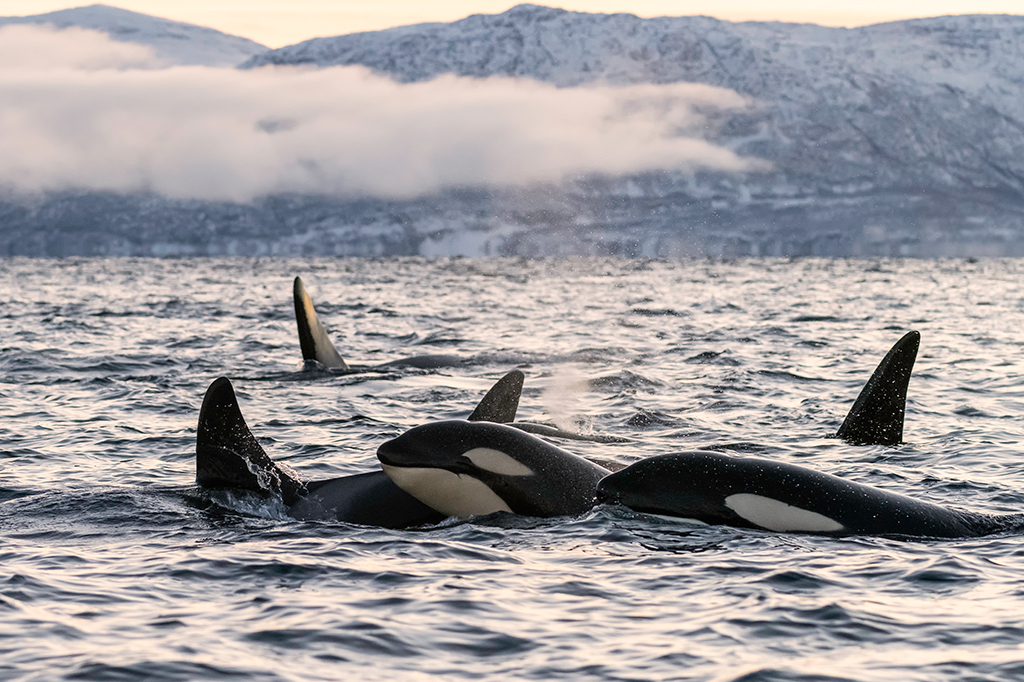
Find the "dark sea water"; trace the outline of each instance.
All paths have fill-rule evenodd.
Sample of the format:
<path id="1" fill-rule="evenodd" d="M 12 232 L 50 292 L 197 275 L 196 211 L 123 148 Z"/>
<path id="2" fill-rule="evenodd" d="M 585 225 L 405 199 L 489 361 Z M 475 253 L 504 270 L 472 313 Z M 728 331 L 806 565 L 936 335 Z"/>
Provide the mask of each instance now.
<path id="1" fill-rule="evenodd" d="M 528 377 L 519 416 L 632 439 L 625 444 L 559 443 L 572 452 L 624 461 L 712 444 L 813 468 L 941 504 L 989 512 L 1024 511 L 1024 261 L 794 260 L 644 262 L 611 260 L 0 260 L 0 680 L 314 680 L 527 679 L 688 680 L 1024 680 L 1024 537 L 1016 534 L 943 541 L 866 537 L 828 538 L 705 526 L 602 506 L 580 518 L 534 519 L 501 515 L 406 531 L 292 520 L 276 505 L 194 486 L 195 426 L 205 388 L 220 375 L 233 379 L 246 420 L 270 454 L 314 479 L 373 470 L 377 444 L 427 420 L 465 417 L 496 378 L 518 366 Z M 905 446 L 857 448 L 829 438 L 889 345 L 911 328 L 924 335 L 909 398 Z M 454 368 L 342 376 L 300 374 L 290 281 L 301 274 L 340 351 L 352 362 L 375 363 L 418 354 L 454 352 L 467 360 Z"/>

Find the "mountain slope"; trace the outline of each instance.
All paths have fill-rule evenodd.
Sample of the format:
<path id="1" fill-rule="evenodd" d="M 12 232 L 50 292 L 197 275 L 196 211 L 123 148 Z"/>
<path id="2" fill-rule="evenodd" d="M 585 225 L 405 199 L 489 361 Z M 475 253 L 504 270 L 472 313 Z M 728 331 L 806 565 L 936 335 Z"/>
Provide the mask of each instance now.
<path id="1" fill-rule="evenodd" d="M 44 14 L 21 17 L 0 17 L 0 26 L 11 24 L 49 24 L 61 29 L 75 27 L 94 30 L 108 34 L 114 40 L 153 47 L 158 57 L 171 64 L 181 65 L 234 66 L 266 50 L 265 46 L 248 39 L 223 33 L 210 28 L 164 19 L 101 4 L 67 9 Z"/>

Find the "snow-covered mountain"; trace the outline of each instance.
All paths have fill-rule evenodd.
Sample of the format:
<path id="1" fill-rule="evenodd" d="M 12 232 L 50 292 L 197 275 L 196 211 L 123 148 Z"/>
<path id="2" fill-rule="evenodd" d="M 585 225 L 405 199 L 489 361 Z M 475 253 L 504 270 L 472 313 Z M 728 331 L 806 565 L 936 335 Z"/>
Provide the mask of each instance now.
<path id="1" fill-rule="evenodd" d="M 759 110 L 730 119 L 717 138 L 740 152 L 769 159 L 800 188 L 843 193 L 895 186 L 957 189 L 964 185 L 1020 194 L 1024 189 L 1024 146 L 1020 137 L 1024 116 L 1024 16 L 953 16 L 897 22 L 853 29 L 779 23 L 734 23 L 706 17 L 639 18 L 629 14 L 588 14 L 522 4 L 500 15 L 477 15 L 449 24 L 427 24 L 308 41 L 255 56 L 244 67 L 268 64 L 364 65 L 404 81 L 426 80 L 445 73 L 482 77 L 497 75 L 528 77 L 569 87 L 593 82 L 626 83 L 696 82 L 723 87 L 757 98 Z"/>
<path id="2" fill-rule="evenodd" d="M 877 242 L 900 232 L 917 253 L 951 240 L 1024 241 L 1024 47 L 1024 16 L 988 15 L 936 17 L 849 29 L 800 24 L 720 21 L 709 17 L 640 18 L 627 14 L 588 14 L 522 4 L 500 15 L 477 15 L 449 24 L 427 24 L 309 41 L 256 56 L 243 67 L 271 64 L 364 65 L 404 81 L 424 80 L 446 73 L 483 77 L 497 74 L 533 78 L 567 87 L 596 82 L 623 83 L 697 82 L 728 88 L 756 99 L 757 107 L 724 120 L 713 139 L 742 154 L 771 160 L 774 172 L 704 184 L 690 179 L 657 189 L 647 180 L 648 194 L 676 193 L 676 200 L 698 204 L 717 194 L 705 223 L 729 226 L 734 240 L 779 248 L 778 234 L 804 226 L 807 240 L 821 245 L 822 240 Z"/>
<path id="3" fill-rule="evenodd" d="M 37 15 L 17 17 L 0 17 L 0 26 L 11 24 L 30 24 L 51 25 L 61 29 L 75 27 L 94 30 L 108 34 L 114 40 L 152 47 L 159 58 L 171 65 L 234 66 L 268 49 L 264 46 L 248 39 L 223 33 L 210 28 L 164 19 L 101 4 L 96 4 Z"/>
<path id="4" fill-rule="evenodd" d="M 28 207 L 0 200 L 0 253 L 160 253 L 477 254 L 619 253 L 631 255 L 1024 255 L 1024 16 L 987 15 L 936 17 L 850 29 L 779 23 L 735 23 L 704 17 L 639 18 L 628 14 L 587 14 L 522 4 L 500 15 L 478 15 L 448 24 L 427 24 L 314 40 L 254 55 L 243 68 L 272 64 L 363 65 L 401 81 L 424 81 L 442 74 L 525 77 L 571 87 L 602 81 L 613 84 L 695 82 L 727 88 L 752 98 L 753 106 L 713 118 L 707 138 L 743 155 L 768 160 L 772 169 L 749 174 L 660 172 L 615 178 L 586 178 L 557 187 L 444 193 L 416 200 L 344 200 L 321 197 L 274 197 L 248 205 L 209 204 L 144 197 L 65 195 Z"/>

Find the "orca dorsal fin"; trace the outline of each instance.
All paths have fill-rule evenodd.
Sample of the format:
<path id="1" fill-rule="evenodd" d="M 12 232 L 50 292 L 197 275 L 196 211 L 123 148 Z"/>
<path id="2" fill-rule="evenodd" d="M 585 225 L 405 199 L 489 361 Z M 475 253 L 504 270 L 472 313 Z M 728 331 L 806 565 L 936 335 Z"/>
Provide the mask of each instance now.
<path id="1" fill-rule="evenodd" d="M 301 350 L 304 361 L 315 360 L 326 367 L 334 369 L 348 370 L 348 366 L 344 360 L 337 351 L 317 315 L 311 299 L 306 291 L 301 278 L 296 275 L 293 286 L 293 295 L 296 319 Z"/>
<path id="2" fill-rule="evenodd" d="M 904 335 L 890 350 L 877 367 L 858 397 L 835 437 L 856 445 L 899 445 L 902 441 L 907 390 L 920 342 L 920 332 L 912 331 Z"/>
<path id="3" fill-rule="evenodd" d="M 304 491 L 304 486 L 288 467 L 273 462 L 250 431 L 241 413 L 232 385 L 227 378 L 222 377 L 215 380 L 207 390 L 200 412 L 196 442 L 196 482 L 204 487 L 245 489 L 267 495 L 279 494 L 287 505 L 293 504 Z"/>
<path id="4" fill-rule="evenodd" d="M 483 421 L 499 423 L 510 423 L 515 420 L 524 380 L 524 374 L 518 370 L 513 370 L 497 381 L 483 398 L 469 417 L 468 421 Z"/>

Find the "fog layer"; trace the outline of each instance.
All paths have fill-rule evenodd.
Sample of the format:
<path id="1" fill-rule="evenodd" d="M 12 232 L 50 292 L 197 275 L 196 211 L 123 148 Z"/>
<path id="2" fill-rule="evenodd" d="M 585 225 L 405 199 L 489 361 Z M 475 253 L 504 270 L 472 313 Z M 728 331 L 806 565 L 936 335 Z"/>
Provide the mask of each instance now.
<path id="1" fill-rule="evenodd" d="M 410 197 L 453 187 L 550 182 L 597 173 L 614 175 L 656 169 L 747 171 L 764 165 L 701 139 L 701 134 L 719 112 L 749 105 L 745 99 L 732 91 L 695 84 L 560 89 L 530 80 L 443 77 L 427 83 L 400 84 L 357 67 L 321 69 L 269 68 L 247 71 L 201 67 L 162 67 L 145 48 L 112 41 L 102 34 L 76 29 L 61 31 L 25 26 L 0 28 L 0 183 L 25 193 L 69 189 L 155 192 L 169 197 L 243 201 L 275 192 L 323 193 L 346 196 Z"/>

